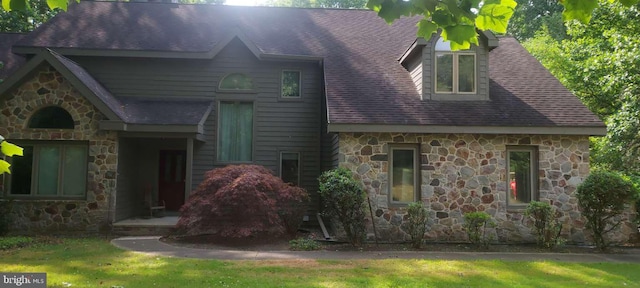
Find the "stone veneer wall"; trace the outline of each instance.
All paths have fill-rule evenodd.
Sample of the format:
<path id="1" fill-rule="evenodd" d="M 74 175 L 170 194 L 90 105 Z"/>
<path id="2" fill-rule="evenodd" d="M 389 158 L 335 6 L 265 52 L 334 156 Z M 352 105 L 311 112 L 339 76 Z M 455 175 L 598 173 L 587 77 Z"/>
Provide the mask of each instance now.
<path id="1" fill-rule="evenodd" d="M 11 229 L 13 233 L 32 234 L 45 232 L 52 233 L 69 231 L 88 232 L 97 232 L 102 229 L 106 229 L 109 222 L 110 204 L 109 199 L 115 194 L 117 159 L 117 134 L 111 131 L 98 131 L 99 121 L 105 118 L 98 110 L 75 89 L 71 85 L 63 76 L 49 66 L 39 69 L 32 78 L 21 85 L 9 95 L 3 95 L 4 99 L 0 101 L 0 134 L 10 140 L 28 139 L 33 140 L 77 140 L 86 141 L 89 146 L 86 200 L 45 200 L 13 199 L 11 216 L 12 222 Z M 35 129 L 27 128 L 30 117 L 42 107 L 57 106 L 64 108 L 74 119 L 75 129 Z M 0 177 L 0 187 L 3 192 L 0 196 L 0 201 L 6 201 L 8 192 L 4 193 L 5 188 L 4 183 L 5 178 Z"/>
<path id="2" fill-rule="evenodd" d="M 419 147 L 421 201 L 429 208 L 428 228 L 425 237 L 428 241 L 468 241 L 463 226 L 463 212 L 484 211 L 491 215 L 497 226 L 489 231 L 497 242 L 536 242 L 528 225 L 531 221 L 523 216 L 523 209 L 509 209 L 506 204 L 506 145 L 525 145 L 538 147 L 539 188 L 539 200 L 547 202 L 556 207 L 563 227 L 562 234 L 569 242 L 582 243 L 590 241 L 585 230 L 585 221 L 580 212 L 575 192 L 577 187 L 589 173 L 589 140 L 586 136 L 531 135 L 440 134 L 340 133 L 340 166 L 352 170 L 356 178 L 362 181 L 372 203 L 378 236 L 381 240 L 394 241 L 410 240 L 404 222 L 407 213 L 404 208 L 389 205 L 388 162 L 388 144 L 412 143 Z M 617 243 L 627 241 L 635 229 L 629 220 L 632 216 L 630 211 L 620 219 L 626 223 L 612 236 Z"/>

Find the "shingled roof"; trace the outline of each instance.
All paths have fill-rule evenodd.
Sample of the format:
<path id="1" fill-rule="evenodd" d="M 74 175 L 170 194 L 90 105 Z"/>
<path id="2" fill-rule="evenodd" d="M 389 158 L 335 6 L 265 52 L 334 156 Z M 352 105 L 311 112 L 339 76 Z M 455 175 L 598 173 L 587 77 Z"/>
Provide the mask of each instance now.
<path id="1" fill-rule="evenodd" d="M 2 61 L 4 65 L 0 70 L 0 79 L 6 78 L 25 63 L 25 59 L 22 56 L 12 53 L 11 47 L 19 40 L 24 36 L 24 34 L 14 33 L 0 33 L 0 61 Z"/>
<path id="2" fill-rule="evenodd" d="M 240 31 L 244 40 L 257 49 L 258 58 L 273 55 L 300 56 L 322 60 L 324 70 L 329 124 L 364 125 L 533 127 L 605 127 L 603 123 L 563 86 L 513 38 L 500 38 L 499 47 L 490 52 L 490 101 L 443 101 L 421 100 L 408 73 L 397 60 L 415 40 L 417 17 L 403 18 L 389 26 L 372 11 L 360 10 L 282 8 L 264 7 L 242 7 L 211 5 L 193 5 L 83 1 L 71 6 L 68 13 L 62 13 L 17 43 L 16 48 L 26 52 L 43 47 L 51 48 L 63 54 L 94 53 L 127 53 L 138 52 L 137 57 L 213 57 L 210 52 L 220 49 L 235 31 Z"/>

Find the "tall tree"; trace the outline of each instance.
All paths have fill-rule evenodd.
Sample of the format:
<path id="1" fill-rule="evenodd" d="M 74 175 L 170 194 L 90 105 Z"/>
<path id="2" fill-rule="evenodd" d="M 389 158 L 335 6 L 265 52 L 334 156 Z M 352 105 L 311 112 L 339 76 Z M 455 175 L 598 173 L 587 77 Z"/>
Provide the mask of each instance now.
<path id="1" fill-rule="evenodd" d="M 557 0 L 515 0 L 518 4 L 512 17 L 509 22 L 507 33 L 514 36 L 517 39 L 522 42 L 535 36 L 535 33 L 544 27 L 547 27 L 549 33 L 555 40 L 560 41 L 567 37 L 566 30 L 562 17 L 563 7 Z"/>
<path id="2" fill-rule="evenodd" d="M 12 11 L 0 10 L 0 32 L 19 32 L 24 33 L 32 31 L 39 26 L 47 21 L 60 11 L 59 9 L 50 9 L 46 0 L 34 0 L 30 3 L 31 5 L 27 9 Z"/>
<path id="3" fill-rule="evenodd" d="M 586 105 L 608 124 L 608 133 L 606 137 L 594 141 L 594 148 L 592 152 L 592 161 L 606 168 L 637 174 L 640 169 L 640 6 L 637 4 L 627 9 L 618 3 L 601 0 L 599 8 L 595 10 L 593 18 L 589 24 L 573 23 L 568 24 L 568 33 L 570 37 L 558 43 L 554 41 L 547 30 L 543 30 L 530 40 L 524 43 L 525 47 L 545 65 L 564 85 L 575 93 Z"/>

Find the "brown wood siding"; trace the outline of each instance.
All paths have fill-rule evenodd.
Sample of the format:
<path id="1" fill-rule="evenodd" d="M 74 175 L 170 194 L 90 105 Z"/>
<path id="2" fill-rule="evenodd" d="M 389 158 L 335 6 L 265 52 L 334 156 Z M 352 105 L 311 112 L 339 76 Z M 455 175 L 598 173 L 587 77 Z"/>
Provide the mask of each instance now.
<path id="1" fill-rule="evenodd" d="M 216 161 L 217 100 L 254 99 L 254 146 L 253 163 L 265 166 L 270 169 L 277 175 L 279 170 L 279 151 L 299 152 L 301 156 L 301 186 L 308 190 L 312 197 L 310 216 L 315 217 L 317 202 L 317 179 L 321 170 L 321 72 L 317 63 L 260 61 L 239 40 L 233 40 L 230 44 L 211 60 L 145 59 L 98 59 L 82 57 L 73 58 L 112 93 L 119 97 L 198 97 L 211 98 L 215 103 L 211 114 L 206 120 L 204 128 L 206 143 L 196 141 L 194 148 L 193 181 L 191 186 L 195 189 L 202 180 L 205 172 L 214 168 L 228 165 Z M 243 73 L 252 78 L 255 89 L 254 93 L 226 93 L 218 91 L 217 87 L 220 80 L 229 73 Z M 296 100 L 279 98 L 282 69 L 302 71 L 302 97 Z"/>
<path id="2" fill-rule="evenodd" d="M 422 95 L 423 87 L 423 65 L 421 57 L 423 53 L 418 52 L 408 60 L 407 64 L 407 68 L 419 94 Z"/>
<path id="3" fill-rule="evenodd" d="M 120 137 L 118 145 L 118 166 L 116 194 L 115 201 L 115 221 L 118 221 L 140 215 L 136 215 L 142 200 L 141 194 L 139 196 L 135 188 L 135 183 L 137 176 L 138 167 L 136 162 L 135 143 L 129 139 Z"/>

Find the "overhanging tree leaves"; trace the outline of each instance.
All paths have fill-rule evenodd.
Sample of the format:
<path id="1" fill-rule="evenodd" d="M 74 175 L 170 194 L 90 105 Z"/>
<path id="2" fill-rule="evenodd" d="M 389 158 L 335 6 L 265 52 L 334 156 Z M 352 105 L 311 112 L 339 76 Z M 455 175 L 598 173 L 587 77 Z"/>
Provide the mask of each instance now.
<path id="1" fill-rule="evenodd" d="M 23 33 L 32 31 L 39 26 L 47 21 L 58 13 L 60 9 L 50 9 L 46 0 L 34 0 L 30 2 L 30 6 L 28 9 L 7 11 L 0 9 L 0 32 L 18 32 Z"/>
<path id="2" fill-rule="evenodd" d="M 0 156 L 4 155 L 9 157 L 18 156 L 23 156 L 23 148 L 4 140 L 6 139 L 0 134 Z M 6 161 L 0 158 L 0 175 L 6 173 L 10 173 L 10 164 Z"/>
<path id="3" fill-rule="evenodd" d="M 379 16 L 390 23 L 403 16 L 423 15 L 423 20 L 418 23 L 418 36 L 428 38 L 440 29 L 444 40 L 451 42 L 451 49 L 468 49 L 470 45 L 478 43 L 476 30 L 489 30 L 501 34 L 507 33 L 507 23 L 513 15 L 517 4 L 515 0 L 407 0 L 369 0 L 367 7 L 377 12 Z M 577 20 L 583 23 L 588 23 L 594 10 L 598 5 L 598 0 L 557 0 L 564 6 L 563 17 L 564 21 Z M 637 4 L 640 0 L 614 0 L 628 7 Z"/>

